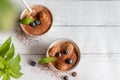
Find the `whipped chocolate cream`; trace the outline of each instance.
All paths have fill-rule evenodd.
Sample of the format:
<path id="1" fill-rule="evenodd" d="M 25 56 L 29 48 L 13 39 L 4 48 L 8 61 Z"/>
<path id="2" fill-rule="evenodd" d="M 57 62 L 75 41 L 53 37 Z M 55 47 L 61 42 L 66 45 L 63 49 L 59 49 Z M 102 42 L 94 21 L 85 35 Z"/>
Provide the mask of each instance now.
<path id="1" fill-rule="evenodd" d="M 69 42 L 62 42 L 60 43 L 59 43 L 55 45 L 51 48 L 50 47 L 49 53 L 48 51 L 49 56 L 54 56 L 58 59 L 56 61 L 52 63 L 53 66 L 59 70 L 64 71 L 68 70 L 72 68 L 76 65 L 79 60 L 80 56 L 77 51 L 74 45 L 75 44 L 73 44 Z M 72 63 L 71 64 L 67 64 L 66 61 L 66 59 L 71 59 L 72 61 Z M 56 57 L 56 53 L 57 54 L 60 53 L 61 53 L 61 56 L 60 57 Z M 65 54 L 65 50 L 69 50 L 69 54 Z"/>
<path id="2" fill-rule="evenodd" d="M 53 21 L 51 12 L 48 10 L 49 9 L 45 7 L 40 5 L 35 5 L 31 7 L 31 8 L 33 12 L 31 14 L 27 9 L 22 13 L 21 18 L 21 19 L 28 18 L 33 18 L 35 20 L 39 20 L 40 22 L 40 24 L 34 27 L 29 26 L 31 25 L 20 24 L 22 29 L 23 29 L 23 31 L 32 36 L 36 36 L 46 33 L 50 28 L 52 24 L 52 20 Z"/>

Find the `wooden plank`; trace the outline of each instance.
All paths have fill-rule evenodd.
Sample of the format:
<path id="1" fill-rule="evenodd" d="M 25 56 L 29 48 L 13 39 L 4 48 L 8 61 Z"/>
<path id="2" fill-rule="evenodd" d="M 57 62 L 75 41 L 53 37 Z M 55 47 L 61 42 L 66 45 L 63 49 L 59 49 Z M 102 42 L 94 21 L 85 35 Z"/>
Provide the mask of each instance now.
<path id="1" fill-rule="evenodd" d="M 57 39 L 62 38 L 67 38 L 71 39 L 77 43 L 80 48 L 80 49 L 83 54 L 90 53 L 120 53 L 120 44 L 119 46 L 120 40 L 120 35 L 119 37 L 120 31 L 120 27 L 94 27 L 76 26 L 53 26 L 49 32 L 42 36 L 35 37 L 31 37 L 24 34 L 21 30 L 21 29 L 16 30 L 9 33 L 0 33 L 0 43 L 2 43 L 10 34 L 13 38 L 13 42 L 15 43 L 17 53 L 20 52 L 22 53 L 20 54 L 43 54 L 47 51 L 46 50 L 51 43 L 52 42 Z"/>
<path id="2" fill-rule="evenodd" d="M 32 0 L 26 0 L 29 5 L 40 4 L 41 4 L 48 7 L 52 12 L 53 13 L 54 21 L 53 20 L 55 26 L 56 25 L 120 25 L 120 8 L 119 10 L 120 6 L 120 1 L 89 1 L 73 0 L 44 0 L 36 0 L 30 1 Z M 22 3 L 21 0 L 15 0 L 15 3 L 20 6 L 18 7 L 20 8 L 16 7 L 18 11 L 19 12 L 23 12 L 21 11 L 25 9 L 25 7 Z"/>
<path id="3" fill-rule="evenodd" d="M 33 67 L 27 63 L 32 60 L 38 62 L 38 60 L 43 56 L 37 55 L 22 55 L 22 63 L 21 61 L 22 68 L 22 72 L 25 74 L 19 79 L 17 80 L 49 80 L 47 79 L 54 80 L 61 80 L 60 76 L 61 77 L 65 75 L 68 75 L 69 76 L 69 80 L 120 80 L 120 75 L 119 77 L 120 71 L 120 54 L 106 54 L 96 55 L 92 55 L 86 54 L 88 55 L 82 55 L 82 57 L 81 61 L 77 67 L 73 70 L 68 72 L 53 72 L 55 71 L 50 69 L 46 66 L 47 67 L 43 66 L 39 66 L 38 68 L 38 64 L 36 67 Z M 70 75 L 72 71 L 76 71 L 78 75 L 75 78 Z"/>

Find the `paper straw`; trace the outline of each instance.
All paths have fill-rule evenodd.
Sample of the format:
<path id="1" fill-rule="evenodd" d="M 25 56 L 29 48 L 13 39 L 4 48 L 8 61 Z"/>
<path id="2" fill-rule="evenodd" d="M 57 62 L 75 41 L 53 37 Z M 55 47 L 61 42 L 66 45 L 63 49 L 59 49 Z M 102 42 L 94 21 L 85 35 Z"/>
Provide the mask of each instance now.
<path id="1" fill-rule="evenodd" d="M 29 11 L 31 14 L 32 12 L 32 10 L 28 5 L 25 0 L 22 0 L 25 5 Z"/>

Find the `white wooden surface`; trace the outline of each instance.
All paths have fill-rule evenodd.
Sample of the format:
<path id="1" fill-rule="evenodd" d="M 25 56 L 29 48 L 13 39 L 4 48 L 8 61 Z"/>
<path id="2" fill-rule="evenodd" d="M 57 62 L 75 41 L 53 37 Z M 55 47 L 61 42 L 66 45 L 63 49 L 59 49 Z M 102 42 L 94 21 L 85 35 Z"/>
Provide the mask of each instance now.
<path id="1" fill-rule="evenodd" d="M 13 43 L 15 44 L 17 54 L 19 51 L 22 56 L 22 61 L 21 63 L 22 67 L 22 71 L 24 74 L 19 80 L 49 80 L 47 79 L 54 80 L 61 80 L 61 76 L 65 75 L 65 74 L 70 76 L 70 72 L 75 71 L 79 74 L 76 78 L 70 77 L 70 79 L 68 80 L 120 80 L 120 75 L 119 77 L 120 71 L 120 35 L 119 37 L 120 31 L 120 1 L 118 0 L 111 0 L 113 1 L 108 0 L 104 1 L 100 1 L 90 0 L 91 1 L 85 0 L 25 0 L 27 1 L 29 5 L 40 4 L 47 6 L 52 12 L 54 17 L 54 22 L 52 27 L 50 31 L 46 34 L 42 36 L 35 37 L 31 37 L 23 34 L 20 29 L 18 25 L 15 25 L 16 28 L 12 31 L 7 33 L 0 33 L 0 43 L 1 43 L 11 35 L 13 39 Z M 56 74 L 52 74 L 54 73 L 46 67 L 33 67 L 29 65 L 29 61 L 32 60 L 38 62 L 39 59 L 44 56 L 47 48 L 50 44 L 50 43 L 59 38 L 69 38 L 73 40 L 77 43 L 80 48 L 82 55 L 81 61 L 80 63 L 75 69 L 69 72 L 65 73 L 60 72 L 56 72 Z M 12 0 L 20 7 L 16 7 L 18 10 L 19 16 L 21 12 L 21 11 L 25 9 L 25 7 L 20 0 Z"/>

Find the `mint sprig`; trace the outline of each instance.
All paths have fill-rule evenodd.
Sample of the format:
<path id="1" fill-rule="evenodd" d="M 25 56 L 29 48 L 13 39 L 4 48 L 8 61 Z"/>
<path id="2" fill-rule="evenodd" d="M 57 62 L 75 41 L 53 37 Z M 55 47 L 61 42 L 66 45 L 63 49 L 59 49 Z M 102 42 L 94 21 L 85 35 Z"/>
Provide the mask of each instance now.
<path id="1" fill-rule="evenodd" d="M 22 73 L 20 72 L 21 68 L 20 64 L 21 58 L 19 54 L 14 58 L 14 53 L 15 51 L 14 44 L 11 45 L 11 37 L 9 37 L 0 47 L 0 78 L 2 78 L 2 80 L 10 80 L 11 77 L 16 78 L 18 78 L 22 76 Z"/>
<path id="2" fill-rule="evenodd" d="M 45 58 L 41 58 L 38 63 L 39 64 L 45 64 L 50 63 L 56 61 L 56 58 L 54 57 L 43 57 Z"/>
<path id="3" fill-rule="evenodd" d="M 29 24 L 34 21 L 32 18 L 23 18 L 25 19 L 20 19 L 19 18 L 18 23 L 25 24 Z"/>
<path id="4" fill-rule="evenodd" d="M 1 47 L 0 45 L 0 56 L 3 57 L 4 57 L 6 53 L 10 47 L 11 41 L 11 37 L 9 37 L 2 45 Z"/>
<path id="5" fill-rule="evenodd" d="M 2 79 L 3 80 L 10 80 L 10 76 L 7 72 L 6 75 L 5 73 Z"/>

